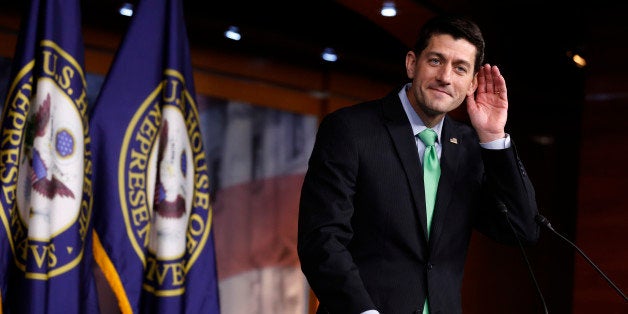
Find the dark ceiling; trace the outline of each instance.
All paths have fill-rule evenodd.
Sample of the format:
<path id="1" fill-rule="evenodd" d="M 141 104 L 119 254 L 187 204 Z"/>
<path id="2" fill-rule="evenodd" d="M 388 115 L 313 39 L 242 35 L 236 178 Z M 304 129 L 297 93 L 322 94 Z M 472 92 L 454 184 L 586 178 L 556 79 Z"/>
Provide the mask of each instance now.
<path id="1" fill-rule="evenodd" d="M 340 60 L 333 67 L 367 75 L 381 76 L 385 79 L 399 78 L 406 49 L 402 42 L 367 18 L 335 1 L 326 0 L 314 1 L 215 1 L 183 0 L 186 19 L 191 46 L 215 49 L 226 52 L 279 60 L 298 65 L 312 67 L 329 66 L 319 58 L 322 50 L 327 47 L 333 47 L 339 55 Z M 130 19 L 117 15 L 117 8 L 125 1 L 115 0 L 104 1 L 84 1 L 83 16 L 86 23 L 93 26 L 123 31 Z M 239 41 L 234 41 L 224 38 L 223 33 L 231 25 L 238 25 L 244 37 Z"/>
<path id="2" fill-rule="evenodd" d="M 405 79 L 404 56 L 418 29 L 431 14 L 450 12 L 465 14 L 475 19 L 484 31 L 487 42 L 487 63 L 498 64 L 513 86 L 515 93 L 518 85 L 523 91 L 543 94 L 553 90 L 545 98 L 553 102 L 574 86 L 581 88 L 586 74 L 600 72 L 626 71 L 610 60 L 623 59 L 628 50 L 625 38 L 628 38 L 627 5 L 618 1 L 591 1 L 580 3 L 564 0 L 539 0 L 517 1 L 489 0 L 396 0 L 401 10 L 397 17 L 383 21 L 366 16 L 365 12 L 375 12 L 384 0 L 337 0 L 293 1 L 183 0 L 190 41 L 193 46 L 212 48 L 227 52 L 274 59 L 303 66 L 319 67 L 324 66 L 339 70 L 345 70 L 393 83 Z M 123 32 L 130 19 L 117 15 L 117 9 L 123 1 L 119 0 L 86 1 L 82 2 L 85 24 Z M 235 42 L 224 38 L 223 33 L 229 25 L 239 25 L 244 34 L 242 40 Z M 321 61 L 320 54 L 324 47 L 335 47 L 340 59 L 337 63 L 329 64 Z M 584 69 L 576 68 L 568 56 L 578 52 L 588 59 L 589 65 Z M 423 13 L 416 14 L 412 7 L 421 8 Z"/>
<path id="3" fill-rule="evenodd" d="M 183 0 L 191 46 L 216 49 L 230 53 L 281 60 L 285 62 L 305 66 L 346 70 L 386 82 L 395 83 L 405 79 L 404 56 L 418 29 L 430 15 L 445 12 L 462 13 L 475 19 L 484 31 L 487 42 L 487 62 L 499 65 L 508 80 L 514 96 L 532 93 L 538 95 L 533 99 L 542 106 L 559 101 L 572 89 L 581 91 L 585 76 L 602 74 L 623 75 L 626 71 L 625 56 L 628 52 L 627 4 L 616 1 L 590 1 L 577 4 L 573 1 L 530 0 L 525 1 L 481 0 L 396 0 L 401 13 L 393 19 L 379 20 L 368 15 L 376 11 L 384 0 L 255 1 L 222 0 Z M 117 10 L 124 1 L 118 0 L 82 0 L 84 24 L 122 34 L 131 19 L 118 15 Z M 223 38 L 223 32 L 232 24 L 238 25 L 244 34 L 242 40 L 236 42 Z M 320 54 L 325 47 L 335 47 L 340 59 L 337 63 L 329 64 L 321 61 Z M 25 5 L 26 1 L 0 0 L 0 10 L 18 10 Z M 571 53 L 581 53 L 590 64 L 584 69 L 576 68 L 569 58 Z"/>

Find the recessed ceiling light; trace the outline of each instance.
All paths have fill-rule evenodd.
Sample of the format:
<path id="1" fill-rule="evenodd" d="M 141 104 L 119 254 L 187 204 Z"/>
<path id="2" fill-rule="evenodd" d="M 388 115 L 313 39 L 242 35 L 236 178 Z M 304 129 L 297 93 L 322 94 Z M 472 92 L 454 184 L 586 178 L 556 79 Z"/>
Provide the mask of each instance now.
<path id="1" fill-rule="evenodd" d="M 394 2 L 390 1 L 385 1 L 387 2 L 384 2 L 380 12 L 382 16 L 388 17 L 392 17 L 396 16 L 397 12 Z"/>
<path id="2" fill-rule="evenodd" d="M 329 62 L 336 62 L 338 58 L 338 57 L 333 48 L 325 48 L 322 54 L 321 55 L 322 59 Z"/>
<path id="3" fill-rule="evenodd" d="M 225 37 L 230 39 L 233 40 L 238 41 L 241 39 L 241 35 L 239 31 L 239 28 L 235 26 L 230 26 L 226 32 L 225 30 Z"/>
<path id="4" fill-rule="evenodd" d="M 134 11 L 133 6 L 131 3 L 125 3 L 120 7 L 119 12 L 121 15 L 130 17 L 132 16 Z"/>

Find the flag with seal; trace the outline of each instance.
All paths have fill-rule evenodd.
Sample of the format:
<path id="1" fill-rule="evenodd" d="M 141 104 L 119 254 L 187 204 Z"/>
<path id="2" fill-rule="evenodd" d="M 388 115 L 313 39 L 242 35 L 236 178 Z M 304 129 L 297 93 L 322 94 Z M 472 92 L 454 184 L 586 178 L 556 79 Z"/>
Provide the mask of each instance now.
<path id="1" fill-rule="evenodd" d="M 94 252 L 95 258 L 116 298 L 122 313 L 220 313 L 214 248 L 208 167 L 200 128 L 183 7 L 181 0 L 140 0 L 135 13 L 94 106 L 91 119 L 94 160 Z"/>
<path id="2" fill-rule="evenodd" d="M 1 121 L 0 173 L 2 188 L 0 195 L 0 251 L 0 289 L 2 293 L 2 309 L 7 313 L 98 313 L 97 295 L 92 275 L 92 171 L 83 44 L 81 29 L 80 1 L 34 0 L 26 4 L 11 70 L 10 81 Z"/>

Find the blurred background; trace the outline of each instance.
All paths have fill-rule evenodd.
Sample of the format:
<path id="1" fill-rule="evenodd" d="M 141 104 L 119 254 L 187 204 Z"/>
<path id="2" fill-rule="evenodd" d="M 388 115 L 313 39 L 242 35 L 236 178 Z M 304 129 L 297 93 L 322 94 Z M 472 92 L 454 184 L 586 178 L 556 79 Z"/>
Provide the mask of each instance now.
<path id="1" fill-rule="evenodd" d="M 296 218 L 299 188 L 318 120 L 326 113 L 354 103 L 381 97 L 405 81 L 404 58 L 422 24 L 438 13 L 461 13 L 476 20 L 485 33 L 487 63 L 498 65 L 507 81 L 510 107 L 507 130 L 512 136 L 536 188 L 541 213 L 550 220 L 555 229 L 582 249 L 620 289 L 628 288 L 628 199 L 624 190 L 628 185 L 628 131 L 625 126 L 628 113 L 628 4 L 615 1 L 537 1 L 457 0 L 439 1 L 402 0 L 240 1 L 184 0 L 199 106 L 208 123 L 203 137 L 213 159 L 213 171 L 216 244 L 222 313 L 310 313 L 316 302 L 301 275 L 296 254 Z M 473 236 L 462 293 L 465 313 L 542 313 L 543 306 L 531 276 L 532 270 L 550 313 L 628 313 L 628 304 L 572 246 L 548 230 L 543 228 L 539 245 L 524 249 L 532 267 L 528 269 L 520 249 L 495 244 L 477 233 Z M 90 97 L 94 100 L 131 18 L 120 13 L 124 0 L 83 1 L 83 28 Z M 0 0 L 0 100 L 4 103 L 10 61 L 13 57 L 24 1 Z M 382 16 L 383 5 L 395 5 L 396 16 Z M 240 33 L 238 41 L 225 37 L 228 30 Z M 466 119 L 464 109 L 453 113 L 461 120 Z M 111 297 L 105 287 L 101 289 L 104 301 Z M 335 53 L 335 57 L 323 59 L 323 52 Z M 134 8 L 138 1 L 128 1 L 128 9 Z M 104 304 L 105 312 L 117 312 Z"/>

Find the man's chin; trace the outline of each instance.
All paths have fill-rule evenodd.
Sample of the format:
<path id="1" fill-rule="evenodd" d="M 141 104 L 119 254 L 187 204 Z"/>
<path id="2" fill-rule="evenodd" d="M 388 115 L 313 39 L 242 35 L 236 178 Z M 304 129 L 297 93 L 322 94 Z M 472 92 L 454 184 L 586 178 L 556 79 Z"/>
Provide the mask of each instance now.
<path id="1" fill-rule="evenodd" d="M 442 115 L 448 112 L 450 110 L 447 110 L 443 109 L 448 107 L 446 106 L 442 106 L 438 104 L 432 104 L 430 105 L 422 106 L 422 110 L 423 110 L 425 114 L 432 117 Z"/>

